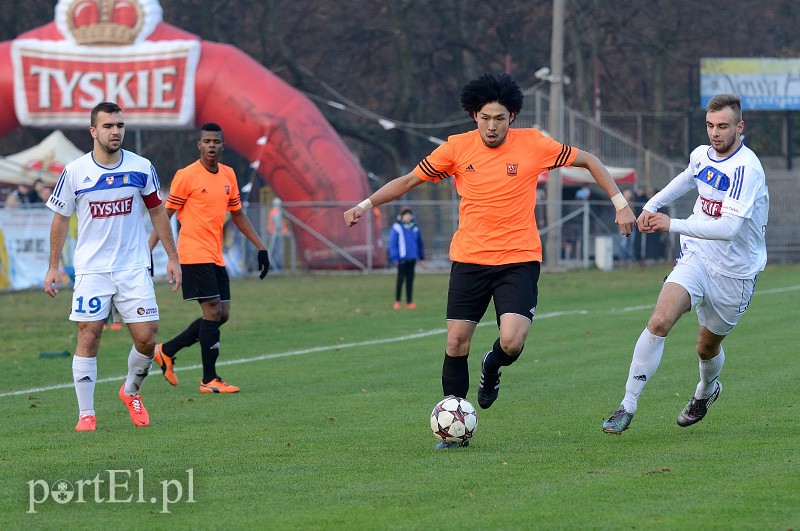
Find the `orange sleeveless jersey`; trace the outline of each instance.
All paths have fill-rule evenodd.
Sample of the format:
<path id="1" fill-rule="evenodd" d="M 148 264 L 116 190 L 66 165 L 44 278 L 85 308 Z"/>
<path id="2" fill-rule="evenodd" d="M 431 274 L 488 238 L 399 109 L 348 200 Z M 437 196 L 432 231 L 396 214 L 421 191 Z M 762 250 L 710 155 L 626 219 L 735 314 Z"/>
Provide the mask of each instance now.
<path id="1" fill-rule="evenodd" d="M 223 228 L 227 212 L 241 209 L 240 195 L 235 173 L 231 167 L 220 164 L 218 174 L 211 173 L 198 161 L 177 171 L 171 185 L 166 207 L 177 211 L 180 228 L 177 245 L 180 264 L 214 263 L 220 266 L 225 266 L 222 250 Z"/>
<path id="2" fill-rule="evenodd" d="M 506 141 L 498 148 L 489 148 L 483 143 L 477 130 L 451 136 L 415 167 L 414 172 L 421 179 L 436 182 L 452 175 L 461 200 L 459 207 L 459 227 L 453 237 L 450 248 L 450 258 L 454 261 L 483 265 L 498 265 L 542 260 L 542 248 L 534 214 L 538 177 L 544 171 L 571 164 L 579 151 L 547 137 L 535 129 L 509 129 Z"/>

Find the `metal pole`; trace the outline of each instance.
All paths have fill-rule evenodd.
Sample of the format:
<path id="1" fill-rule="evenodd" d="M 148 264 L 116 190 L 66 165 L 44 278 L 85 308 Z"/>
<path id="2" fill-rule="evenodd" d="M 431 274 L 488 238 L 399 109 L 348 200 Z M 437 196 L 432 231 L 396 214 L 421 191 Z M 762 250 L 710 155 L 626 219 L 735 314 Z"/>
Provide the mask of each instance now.
<path id="1" fill-rule="evenodd" d="M 553 27 L 551 41 L 551 73 L 553 77 L 550 86 L 550 108 L 548 129 L 552 138 L 563 142 L 563 64 L 564 18 L 565 0 L 553 0 Z M 562 212 L 562 184 L 561 173 L 558 168 L 549 172 L 546 189 L 547 193 L 547 220 L 548 226 L 556 227 Z M 552 266 L 558 265 L 560 259 L 561 243 L 561 228 L 548 231 L 545 256 L 545 264 Z"/>

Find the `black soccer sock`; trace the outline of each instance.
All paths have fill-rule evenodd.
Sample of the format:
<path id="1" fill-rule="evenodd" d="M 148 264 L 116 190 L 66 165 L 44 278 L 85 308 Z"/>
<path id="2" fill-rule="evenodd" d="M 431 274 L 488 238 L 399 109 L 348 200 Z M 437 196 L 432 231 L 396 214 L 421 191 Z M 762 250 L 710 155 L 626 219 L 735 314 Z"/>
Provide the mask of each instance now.
<path id="1" fill-rule="evenodd" d="M 218 377 L 215 368 L 216 361 L 219 355 L 220 329 L 219 331 L 220 323 L 217 321 L 212 321 L 201 319 L 198 336 L 201 348 L 203 371 L 202 383 L 208 383 Z"/>
<path id="2" fill-rule="evenodd" d="M 510 365 L 518 359 L 519 355 L 513 356 L 508 355 L 500 346 L 500 339 L 498 338 L 495 342 L 491 351 L 487 357 L 483 367 L 486 372 L 490 374 L 494 374 L 498 372 L 501 367 Z"/>
<path id="3" fill-rule="evenodd" d="M 456 357 L 451 357 L 445 353 L 442 371 L 442 387 L 444 396 L 452 395 L 462 398 L 466 398 L 469 388 L 468 356 Z"/>
<path id="4" fill-rule="evenodd" d="M 198 318 L 187 327 L 186 329 L 171 340 L 163 344 L 162 348 L 162 352 L 169 357 L 173 357 L 177 354 L 179 350 L 192 345 L 199 340 L 199 333 L 202 319 Z"/>

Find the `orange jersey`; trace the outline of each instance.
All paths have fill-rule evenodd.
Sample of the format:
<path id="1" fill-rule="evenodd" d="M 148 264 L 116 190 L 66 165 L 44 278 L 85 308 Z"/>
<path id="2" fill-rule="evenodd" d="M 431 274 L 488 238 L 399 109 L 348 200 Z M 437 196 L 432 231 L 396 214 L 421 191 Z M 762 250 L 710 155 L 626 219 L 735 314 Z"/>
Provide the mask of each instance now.
<path id="1" fill-rule="evenodd" d="M 544 171 L 571 164 L 577 155 L 577 150 L 553 140 L 535 129 L 509 129 L 505 142 L 495 149 L 485 146 L 477 130 L 451 136 L 415 167 L 414 172 L 420 179 L 435 181 L 454 175 L 456 190 L 461 198 L 459 209 L 459 227 L 453 237 L 450 248 L 450 258 L 454 261 L 483 265 L 498 265 L 542 260 L 541 242 L 534 215 L 538 177 Z"/>
<path id="2" fill-rule="evenodd" d="M 227 212 L 241 210 L 241 201 L 235 173 L 231 167 L 220 164 L 218 173 L 209 173 L 199 160 L 177 172 L 171 184 L 169 195 L 165 207 L 176 210 L 180 226 L 177 247 L 180 264 L 214 263 L 220 266 L 225 266 L 222 250 L 223 228 Z"/>

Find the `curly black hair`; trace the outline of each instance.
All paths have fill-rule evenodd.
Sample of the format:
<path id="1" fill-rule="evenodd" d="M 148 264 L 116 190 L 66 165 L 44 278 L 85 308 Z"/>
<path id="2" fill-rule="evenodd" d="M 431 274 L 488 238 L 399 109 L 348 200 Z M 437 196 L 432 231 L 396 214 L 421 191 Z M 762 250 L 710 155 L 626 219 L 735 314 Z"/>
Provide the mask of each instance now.
<path id="1" fill-rule="evenodd" d="M 521 110 L 524 97 L 519 87 L 508 73 L 495 74 L 487 73 L 467 83 L 462 90 L 461 97 L 462 108 L 472 117 L 487 103 L 497 102 L 504 106 L 512 114 L 516 114 Z"/>

